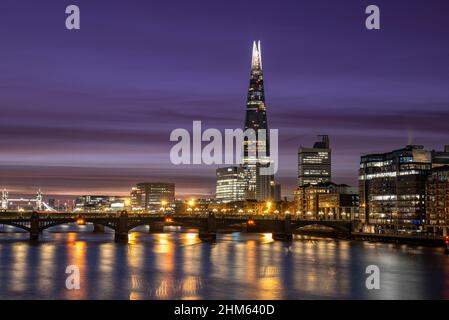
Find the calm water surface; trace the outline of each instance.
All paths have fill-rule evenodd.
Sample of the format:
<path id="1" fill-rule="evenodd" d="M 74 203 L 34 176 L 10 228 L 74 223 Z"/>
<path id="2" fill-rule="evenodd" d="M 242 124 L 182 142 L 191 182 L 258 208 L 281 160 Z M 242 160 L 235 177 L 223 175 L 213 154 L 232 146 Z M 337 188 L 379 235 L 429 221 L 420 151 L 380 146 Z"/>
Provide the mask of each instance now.
<path id="1" fill-rule="evenodd" d="M 101 234 L 92 234 L 92 226 L 67 225 L 53 228 L 43 233 L 40 243 L 31 245 L 27 240 L 29 235 L 7 227 L 0 227 L 0 299 L 352 299 L 449 299 L 449 256 L 445 256 L 440 249 L 351 241 L 340 241 L 329 239 L 306 239 L 298 237 L 290 244 L 272 241 L 270 234 L 219 234 L 216 244 L 202 243 L 195 233 L 175 232 L 160 234 L 150 234 L 143 228 L 130 234 L 130 244 L 118 244 L 113 241 L 114 235 L 112 231 Z M 381 290 L 371 292 L 365 288 L 365 267 L 373 264 L 378 265 L 381 271 Z M 81 290 L 70 291 L 65 288 L 66 275 L 65 270 L 68 265 L 78 265 L 81 273 Z"/>

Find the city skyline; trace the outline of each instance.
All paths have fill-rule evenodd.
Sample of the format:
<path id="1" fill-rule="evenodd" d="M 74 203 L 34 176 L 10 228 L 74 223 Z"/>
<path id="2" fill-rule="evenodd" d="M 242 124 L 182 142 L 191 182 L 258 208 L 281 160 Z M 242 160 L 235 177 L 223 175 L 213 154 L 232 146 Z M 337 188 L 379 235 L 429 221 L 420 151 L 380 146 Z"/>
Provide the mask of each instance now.
<path id="1" fill-rule="evenodd" d="M 9 14 L 0 23 L 1 36 L 8 50 L 2 53 L 4 61 L 0 78 L 1 117 L 0 122 L 0 188 L 7 187 L 10 193 L 34 194 L 39 187 L 47 194 L 64 196 L 96 193 L 117 195 L 127 193 L 135 183 L 156 180 L 176 183 L 179 195 L 206 196 L 214 193 L 216 166 L 177 167 L 170 164 L 168 156 L 170 148 L 169 132 L 176 127 L 189 128 L 193 120 L 202 120 L 206 127 L 237 128 L 242 127 L 250 57 L 249 44 L 257 37 L 264 45 L 267 103 L 270 108 L 270 126 L 280 130 L 280 170 L 277 176 L 285 195 L 290 195 L 296 185 L 297 169 L 297 150 L 300 145 L 311 145 L 317 134 L 327 134 L 332 138 L 333 160 L 333 180 L 356 186 L 360 155 L 397 149 L 411 143 L 439 150 L 446 144 L 449 95 L 447 91 L 449 64 L 446 58 L 449 51 L 444 13 L 448 4 L 435 1 L 433 8 L 417 3 L 412 4 L 379 2 L 386 12 L 382 22 L 387 26 L 378 36 L 363 29 L 364 5 L 352 0 L 344 9 L 322 0 L 310 5 L 287 2 L 273 13 L 273 4 L 261 1 L 258 17 L 247 16 L 250 4 L 232 4 L 232 8 L 201 2 L 178 5 L 184 7 L 165 21 L 151 14 L 169 12 L 169 6 L 161 3 L 150 6 L 141 3 L 139 10 L 104 1 L 79 3 L 85 11 L 82 28 L 77 35 L 55 27 L 61 20 L 59 7 L 43 4 L 32 13 L 23 12 L 27 4 L 5 1 Z M 417 19 L 420 23 L 418 29 L 402 21 Z M 255 22 L 270 17 L 270 27 Z M 106 17 L 121 23 L 101 25 Z M 235 24 L 226 20 L 235 9 Z M 297 33 L 295 39 L 284 32 L 292 29 Z M 110 10 L 105 15 L 102 10 L 107 3 Z M 116 47 L 116 39 L 125 45 Z M 200 28 L 206 21 L 209 28 Z M 135 35 L 135 39 L 127 38 L 130 33 Z M 203 11 L 210 11 L 213 19 Z M 420 13 L 434 11 L 427 16 Z"/>
<path id="2" fill-rule="evenodd" d="M 140 300 L 160 318 L 289 318 L 308 301 L 420 300 L 424 301 L 449 299 L 449 58 L 448 0 L 289 0 L 231 1 L 55 0 L 1 0 L 0 5 L 0 287 L 0 299 L 6 301 L 130 301 Z M 117 314 L 114 308 L 103 307 L 105 311 Z M 35 317 L 40 309 L 28 308 Z"/>

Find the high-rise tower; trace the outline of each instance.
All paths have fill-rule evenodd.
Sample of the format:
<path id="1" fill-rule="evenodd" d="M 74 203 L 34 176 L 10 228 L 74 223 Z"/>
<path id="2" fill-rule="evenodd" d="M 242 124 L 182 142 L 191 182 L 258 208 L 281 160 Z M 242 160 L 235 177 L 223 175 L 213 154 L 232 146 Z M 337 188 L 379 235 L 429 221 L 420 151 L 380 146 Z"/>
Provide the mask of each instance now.
<path id="1" fill-rule="evenodd" d="M 321 139 L 314 143 L 313 147 L 311 148 L 300 146 L 298 153 L 298 187 L 309 184 L 314 185 L 325 182 L 331 182 L 331 156 L 330 141 L 328 135 L 317 136 Z"/>
<path id="2" fill-rule="evenodd" d="M 260 168 L 266 166 L 270 163 L 270 154 L 269 135 L 266 110 L 264 83 L 261 49 L 260 41 L 254 41 L 252 54 L 250 84 L 247 98 L 246 111 L 245 130 L 249 129 L 253 129 L 256 134 L 252 139 L 250 138 L 245 139 L 244 146 L 243 168 L 244 168 L 246 184 L 246 199 L 256 199 L 260 201 L 272 199 L 271 188 L 274 182 L 274 175 L 260 175 Z M 263 133 L 258 130 L 265 130 L 265 140 L 263 137 Z"/>

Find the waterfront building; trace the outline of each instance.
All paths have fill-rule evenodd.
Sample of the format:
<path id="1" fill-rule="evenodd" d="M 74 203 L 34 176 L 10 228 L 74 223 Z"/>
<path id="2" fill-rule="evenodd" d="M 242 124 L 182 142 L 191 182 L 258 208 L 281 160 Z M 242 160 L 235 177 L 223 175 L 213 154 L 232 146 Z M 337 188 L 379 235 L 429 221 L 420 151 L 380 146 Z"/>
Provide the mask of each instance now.
<path id="1" fill-rule="evenodd" d="M 426 183 L 426 194 L 427 230 L 432 233 L 437 235 L 446 236 L 448 235 L 449 227 L 449 166 L 439 166 L 432 169 Z"/>
<path id="2" fill-rule="evenodd" d="M 173 212 L 175 208 L 175 184 L 171 183 L 153 182 L 148 182 L 144 183 L 139 183 L 136 187 L 132 189 L 131 194 L 131 205 L 134 210 L 141 210 L 150 213 Z"/>
<path id="3" fill-rule="evenodd" d="M 244 169 L 241 167 L 228 167 L 224 168 L 220 168 L 216 170 L 216 200 L 219 202 L 224 203 L 236 201 L 240 201 L 244 200 L 246 195 L 245 190 L 245 178 Z"/>
<path id="4" fill-rule="evenodd" d="M 449 145 L 446 145 L 443 151 L 438 151 L 434 150 L 431 152 L 432 162 L 432 168 L 434 168 L 442 166 L 448 166 L 449 164 Z"/>
<path id="5" fill-rule="evenodd" d="M 337 184 L 330 182 L 319 182 L 321 183 L 303 185 L 297 188 L 294 192 L 296 208 L 296 215 L 300 218 L 310 220 L 333 219 L 337 220 L 344 219 L 358 219 L 358 214 L 359 200 L 358 189 L 344 184 Z"/>
<path id="6" fill-rule="evenodd" d="M 424 150 L 423 146 L 409 145 L 402 149 L 380 154 L 370 154 L 361 157 L 359 176 L 360 214 L 365 224 L 366 231 L 375 232 L 400 232 L 421 231 L 425 222 L 425 188 L 427 177 L 432 166 L 431 152 Z"/>
<path id="7" fill-rule="evenodd" d="M 298 153 L 298 186 L 309 185 L 316 185 L 320 183 L 331 181 L 331 153 L 329 137 L 326 135 L 319 136 L 320 140 L 314 143 L 313 147 L 311 148 L 300 146 Z"/>
<path id="8" fill-rule="evenodd" d="M 269 133 L 267 117 L 267 108 L 265 100 L 264 79 L 262 61 L 261 47 L 260 42 L 253 42 L 250 82 L 247 99 L 246 107 L 245 130 L 252 129 L 255 133 L 254 137 L 245 139 L 243 149 L 243 153 L 242 166 L 244 170 L 246 186 L 245 188 L 246 192 L 245 198 L 263 201 L 270 199 L 272 195 L 271 185 L 274 180 L 274 175 L 267 175 L 261 174 L 261 168 L 267 167 L 271 162 L 270 154 Z M 265 130 L 265 138 L 260 135 L 258 130 Z"/>

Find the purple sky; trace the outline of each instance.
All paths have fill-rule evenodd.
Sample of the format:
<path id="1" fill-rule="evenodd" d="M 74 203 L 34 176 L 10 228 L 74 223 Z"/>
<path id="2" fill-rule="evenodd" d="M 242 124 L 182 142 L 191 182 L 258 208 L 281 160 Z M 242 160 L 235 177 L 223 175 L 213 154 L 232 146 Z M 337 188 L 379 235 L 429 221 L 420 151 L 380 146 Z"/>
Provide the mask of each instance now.
<path id="1" fill-rule="evenodd" d="M 371 0 L 244 1 L 240 0 L 168 1 L 107 0 L 47 1 L 1 0 L 0 9 L 0 185 L 17 194 L 32 193 L 40 186 L 47 195 L 69 195 L 93 193 L 125 194 L 137 182 L 157 180 L 176 182 L 178 195 L 206 195 L 214 192 L 215 167 L 197 166 L 183 168 L 172 165 L 169 160 L 171 130 L 175 128 L 191 128 L 193 120 L 201 120 L 205 126 L 221 129 L 243 127 L 246 95 L 249 82 L 251 42 L 260 38 L 262 46 L 269 125 L 280 130 L 280 170 L 278 176 L 285 195 L 290 195 L 297 179 L 297 147 L 312 144 L 317 134 L 330 134 L 333 153 L 333 177 L 336 182 L 356 184 L 360 154 L 400 148 L 408 143 L 423 144 L 429 149 L 442 149 L 444 144 L 449 144 L 449 26 L 447 20 L 449 5 L 448 0 Z M 365 27 L 365 7 L 370 4 L 380 5 L 382 31 L 368 31 Z M 65 30 L 65 6 L 76 3 L 81 8 L 81 31 Z"/>

